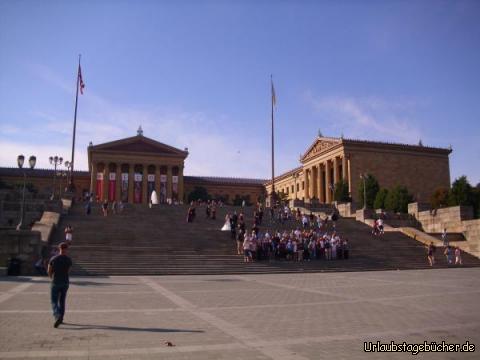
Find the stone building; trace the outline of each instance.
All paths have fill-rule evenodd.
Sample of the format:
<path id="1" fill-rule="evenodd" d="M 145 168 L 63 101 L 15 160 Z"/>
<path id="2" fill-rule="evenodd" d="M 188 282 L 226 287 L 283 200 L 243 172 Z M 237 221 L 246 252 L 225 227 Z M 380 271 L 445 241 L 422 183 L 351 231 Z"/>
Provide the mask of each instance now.
<path id="1" fill-rule="evenodd" d="M 333 199 L 333 193 L 334 185 L 342 179 L 348 183 L 349 193 L 353 200 L 357 202 L 360 174 L 371 174 L 378 180 L 380 187 L 390 188 L 396 185 L 406 186 L 411 194 L 419 201 L 428 201 L 430 196 L 437 187 L 450 187 L 449 155 L 452 149 L 437 148 L 419 145 L 413 145 L 324 137 L 317 137 L 300 159 L 301 166 L 291 170 L 275 178 L 275 189 L 287 195 L 288 199 L 297 199 L 309 202 L 331 203 Z M 267 193 L 271 192 L 272 184 L 270 180 L 266 184 Z"/>
<path id="2" fill-rule="evenodd" d="M 189 193 L 200 186 L 206 189 L 214 198 L 221 199 L 231 203 L 235 199 L 245 199 L 249 202 L 256 202 L 264 193 L 264 180 L 235 178 L 191 176 L 184 176 L 184 162 L 188 154 L 187 149 L 181 150 L 146 137 L 139 131 L 136 136 L 96 145 L 89 144 L 88 150 L 89 171 L 74 171 L 74 181 L 77 193 L 76 197 L 80 197 L 86 192 L 93 192 L 100 200 L 117 201 L 148 204 L 151 193 L 155 188 L 161 203 L 186 202 Z M 68 180 L 65 176 L 57 176 L 54 181 L 54 170 L 39 169 L 27 170 L 28 182 L 32 184 L 39 189 L 51 193 L 53 189 L 57 195 L 61 193 L 67 184 Z M 16 168 L 0 168 L 0 179 L 7 183 L 23 183 L 23 170 Z"/>
<path id="3" fill-rule="evenodd" d="M 409 145 L 326 137 L 317 137 L 301 157 L 299 166 L 275 178 L 275 189 L 284 193 L 289 200 L 297 199 L 309 203 L 315 202 L 328 203 L 333 202 L 333 187 L 342 179 L 348 183 L 350 196 L 356 201 L 361 174 L 372 174 L 378 181 L 381 187 L 389 188 L 398 185 L 405 185 L 417 201 L 427 201 L 436 187 L 450 187 L 449 155 L 452 150 L 418 145 Z M 78 198 L 85 192 L 93 191 L 99 199 L 116 200 L 132 203 L 147 203 L 154 188 L 161 202 L 186 202 L 189 193 L 199 186 L 203 187 L 215 198 L 221 198 L 230 204 L 236 199 L 245 199 L 252 203 L 263 198 L 266 193 L 270 193 L 272 188 L 271 180 L 192 176 L 184 176 L 184 163 L 188 153 L 187 149 L 181 150 L 146 137 L 139 131 L 137 136 L 88 147 L 89 171 L 74 171 L 74 177 Z M 29 172 L 29 181 L 40 189 L 52 188 L 53 170 L 36 169 Z M 24 181 L 21 169 L 8 168 L 0 168 L 0 179 L 7 183 Z M 61 188 L 62 180 L 65 185 L 67 179 L 59 178 L 56 184 Z"/>

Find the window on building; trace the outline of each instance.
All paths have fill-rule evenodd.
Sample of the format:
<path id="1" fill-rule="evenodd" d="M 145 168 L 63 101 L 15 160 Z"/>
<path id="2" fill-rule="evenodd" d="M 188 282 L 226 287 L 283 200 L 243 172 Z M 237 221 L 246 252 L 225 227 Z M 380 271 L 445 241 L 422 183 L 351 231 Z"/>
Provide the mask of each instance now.
<path id="1" fill-rule="evenodd" d="M 291 191 L 293 194 L 294 190 L 294 185 L 291 185 Z"/>
<path id="2" fill-rule="evenodd" d="M 306 189 L 305 188 L 305 183 L 306 182 L 302 181 L 302 190 Z"/>
<path id="3" fill-rule="evenodd" d="M 297 189 L 297 193 L 300 189 L 299 188 L 300 184 L 298 182 L 296 185 Z"/>

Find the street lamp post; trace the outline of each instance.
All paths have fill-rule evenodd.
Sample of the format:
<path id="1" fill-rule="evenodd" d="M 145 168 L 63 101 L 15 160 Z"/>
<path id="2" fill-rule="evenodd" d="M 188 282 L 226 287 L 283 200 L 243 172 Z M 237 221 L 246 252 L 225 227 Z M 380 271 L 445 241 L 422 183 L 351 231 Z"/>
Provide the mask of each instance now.
<path id="1" fill-rule="evenodd" d="M 17 157 L 17 164 L 19 168 L 23 170 L 23 175 L 24 179 L 23 184 L 22 198 L 21 209 L 21 216 L 20 221 L 17 226 L 16 230 L 19 230 L 26 229 L 26 226 L 24 225 L 25 211 L 25 201 L 26 179 L 26 172 L 23 168 L 25 158 L 22 154 Z M 36 157 L 32 155 L 29 159 L 29 163 L 30 169 L 34 169 L 36 162 Z"/>
<path id="2" fill-rule="evenodd" d="M 50 164 L 53 164 L 54 166 L 54 173 L 52 191 L 51 200 L 54 200 L 55 192 L 56 175 L 57 165 L 61 165 L 63 161 L 63 159 L 62 157 L 54 156 L 50 156 L 49 159 Z"/>
<path id="3" fill-rule="evenodd" d="M 67 185 L 68 187 L 70 183 L 70 173 L 72 166 L 71 162 L 67 160 L 67 161 L 64 162 L 64 164 L 66 168 Z"/>
<path id="4" fill-rule="evenodd" d="M 360 178 L 363 180 L 363 184 L 364 200 L 363 209 L 365 210 L 367 208 L 366 205 L 366 175 L 362 174 L 360 174 Z"/>
<path id="5" fill-rule="evenodd" d="M 59 178 L 59 195 L 61 198 L 62 194 L 63 182 L 63 178 L 67 178 L 67 172 L 65 171 L 60 170 L 57 174 L 57 175 Z M 68 179 L 67 181 L 67 186 L 68 184 Z"/>

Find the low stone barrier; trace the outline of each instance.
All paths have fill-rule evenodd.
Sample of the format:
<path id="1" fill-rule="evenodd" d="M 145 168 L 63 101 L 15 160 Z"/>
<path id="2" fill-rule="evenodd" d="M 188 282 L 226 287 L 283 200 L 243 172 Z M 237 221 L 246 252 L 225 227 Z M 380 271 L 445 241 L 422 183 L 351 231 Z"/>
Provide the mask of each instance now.
<path id="1" fill-rule="evenodd" d="M 0 264 L 7 267 L 7 263 L 10 258 L 16 258 L 21 260 L 21 275 L 28 275 L 35 274 L 34 265 L 35 263 L 41 256 L 43 244 L 42 244 L 40 232 L 27 230 L 0 230 Z"/>
<path id="2" fill-rule="evenodd" d="M 60 213 L 45 211 L 39 221 L 35 222 L 32 228 L 32 231 L 38 231 L 41 235 L 41 242 L 48 243 L 53 232 L 56 226 L 58 226 L 60 219 Z"/>

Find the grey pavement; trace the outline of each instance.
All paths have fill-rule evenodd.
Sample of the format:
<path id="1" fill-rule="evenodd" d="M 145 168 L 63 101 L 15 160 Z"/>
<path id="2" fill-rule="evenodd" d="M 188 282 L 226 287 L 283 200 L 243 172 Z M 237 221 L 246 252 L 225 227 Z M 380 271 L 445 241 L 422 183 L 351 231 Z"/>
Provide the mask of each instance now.
<path id="1" fill-rule="evenodd" d="M 414 357 L 411 353 L 364 353 L 364 342 L 399 343 L 445 342 L 451 344 L 463 344 L 467 341 L 480 347 L 480 268 L 449 269 L 373 272 L 199 276 L 78 277 L 72 279 L 67 301 L 65 324 L 54 330 L 49 301 L 49 283 L 46 277 L 0 278 L 0 359 L 279 359 L 406 359 Z M 479 348 L 473 353 L 423 353 L 417 356 L 423 359 L 479 359 Z M 176 346 L 166 346 L 169 341 Z"/>

